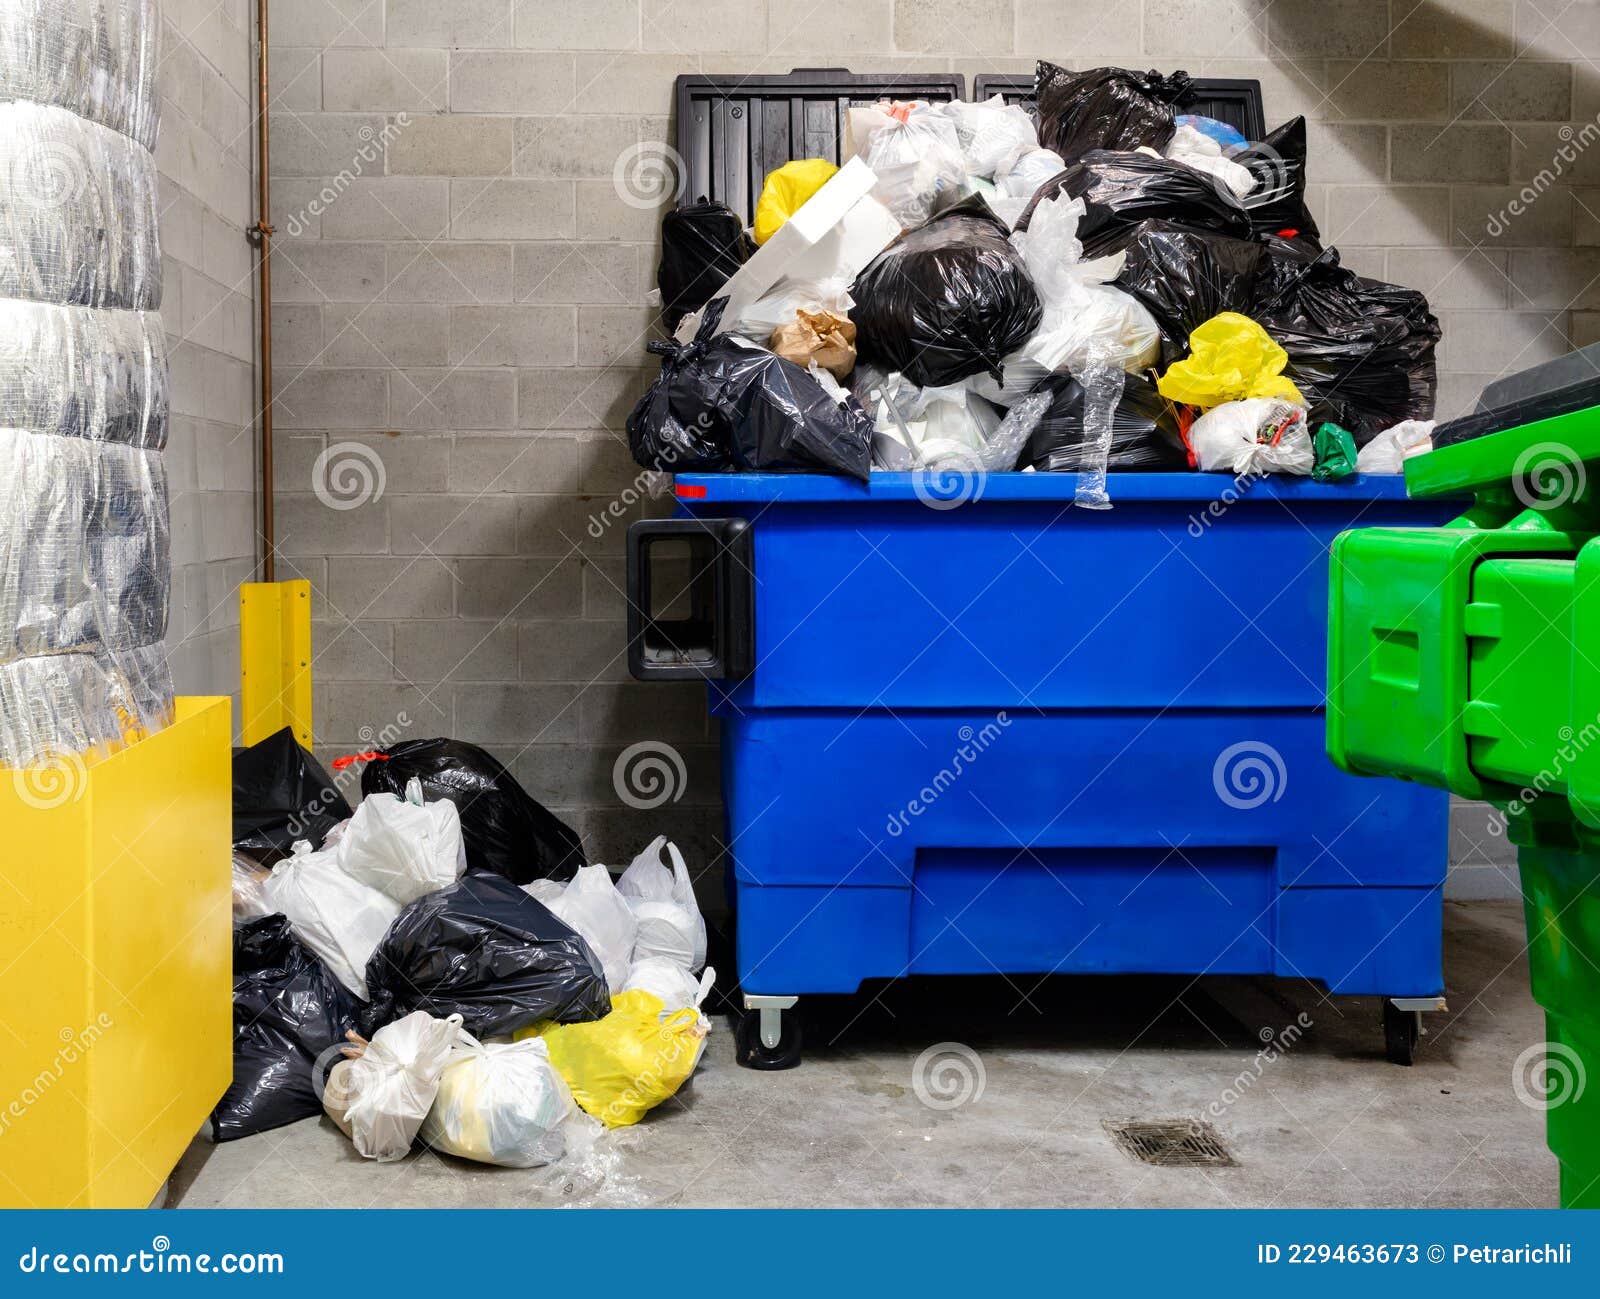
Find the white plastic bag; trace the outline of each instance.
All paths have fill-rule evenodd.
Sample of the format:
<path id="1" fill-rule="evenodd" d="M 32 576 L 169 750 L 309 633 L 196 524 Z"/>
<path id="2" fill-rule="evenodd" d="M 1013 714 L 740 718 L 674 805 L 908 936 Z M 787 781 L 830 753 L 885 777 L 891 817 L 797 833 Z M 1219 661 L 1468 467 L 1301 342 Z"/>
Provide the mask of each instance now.
<path id="1" fill-rule="evenodd" d="M 329 1074 L 323 1098 L 325 1109 L 363 1157 L 389 1163 L 404 1158 L 435 1099 L 442 1073 L 461 1031 L 461 1015 L 439 1019 L 417 1010 L 378 1030 L 359 1053 L 336 1064 Z"/>
<path id="2" fill-rule="evenodd" d="M 1229 159 L 1218 141 L 1185 123 L 1179 123 L 1164 150 L 1165 157 L 1211 176 L 1234 198 L 1243 199 L 1256 188 L 1257 179 L 1249 169 Z"/>
<path id="3" fill-rule="evenodd" d="M 968 382 L 945 386 L 918 388 L 897 371 L 883 375 L 871 370 L 860 374 L 856 393 L 874 419 L 873 468 L 902 473 L 945 465 L 976 465 L 981 451 L 1000 424 L 1003 415 L 993 404 L 976 394 Z"/>
<path id="4" fill-rule="evenodd" d="M 569 1126 L 579 1115 L 569 1088 L 549 1061 L 548 1048 L 540 1037 L 503 1044 L 485 1044 L 462 1032 L 440 1076 L 437 1094 L 419 1132 L 423 1141 L 435 1150 L 479 1162 L 523 1169 L 556 1162 L 567 1152 Z"/>
<path id="5" fill-rule="evenodd" d="M 232 855 L 232 918 L 235 925 L 273 914 L 273 909 L 266 899 L 264 886 L 270 872 L 247 855 L 235 851 Z"/>
<path id="6" fill-rule="evenodd" d="M 702 999 L 701 984 L 685 967 L 674 961 L 659 957 L 647 957 L 633 962 L 628 974 L 622 991 L 646 991 L 660 999 L 664 1007 L 664 1014 L 699 1005 Z M 714 977 L 714 972 L 708 968 L 705 975 Z"/>
<path id="7" fill-rule="evenodd" d="M 664 957 L 694 972 L 705 966 L 707 939 L 705 921 L 697 906 L 687 866 L 679 850 L 660 835 L 637 856 L 617 882 L 617 890 L 626 898 L 638 924 L 633 960 Z M 659 860 L 663 846 L 672 862 L 671 870 Z"/>
<path id="8" fill-rule="evenodd" d="M 723 330 L 766 346 L 775 330 L 782 326 L 792 324 L 801 310 L 814 313 L 827 312 L 847 317 L 855 302 L 848 291 L 850 282 L 849 278 L 834 278 L 820 281 L 781 280 L 773 289 L 739 313 L 734 321 L 723 320 Z"/>
<path id="9" fill-rule="evenodd" d="M 1200 470 L 1255 474 L 1274 472 L 1309 475 L 1315 459 L 1304 408 L 1276 398 L 1252 398 L 1220 404 L 1199 417 L 1189 429 L 1189 440 Z"/>
<path id="10" fill-rule="evenodd" d="M 1382 431 L 1357 452 L 1356 471 L 1361 474 L 1395 474 L 1403 472 L 1403 462 L 1413 456 L 1431 450 L 1431 435 L 1436 422 L 1408 420 Z"/>
<path id="11" fill-rule="evenodd" d="M 967 173 L 992 181 L 1002 164 L 1017 156 L 1039 149 L 1037 127 L 1021 106 L 1007 105 L 1002 96 L 996 95 L 983 102 L 952 101 L 940 106 L 940 110 L 953 120 Z"/>
<path id="12" fill-rule="evenodd" d="M 961 195 L 967 171 L 954 120 L 927 105 L 911 106 L 903 121 L 878 108 L 849 110 L 851 135 L 862 158 L 878 178 L 872 193 L 904 228 L 916 227 Z"/>
<path id="13" fill-rule="evenodd" d="M 349 876 L 386 894 L 402 905 L 453 883 L 467 868 L 457 807 L 447 799 L 424 802 L 419 778 L 408 780 L 405 799 L 383 792 L 369 794 L 357 808 L 335 849 L 338 864 Z"/>
<path id="14" fill-rule="evenodd" d="M 546 904 L 554 914 L 583 938 L 601 963 L 609 990 L 614 994 L 621 991 L 631 964 L 638 926 L 629 902 L 618 890 L 606 866 L 593 865 L 580 868 L 558 897 Z"/>
<path id="15" fill-rule="evenodd" d="M 364 1001 L 369 998 L 365 975 L 368 960 L 402 906 L 383 893 L 349 876 L 339 867 L 334 851 L 313 852 L 307 840 L 294 843 L 292 856 L 276 864 L 261 889 L 272 912 L 284 914 L 297 937 L 313 950 L 343 985 Z"/>
<path id="16" fill-rule="evenodd" d="M 1066 163 L 1057 152 L 1035 145 L 1020 147 L 997 165 L 994 177 L 998 192 L 1003 196 L 1029 201 L 1043 184 L 1067 168 Z"/>
<path id="17" fill-rule="evenodd" d="M 523 891 L 553 911 L 554 905 L 562 896 L 565 891 L 565 884 L 548 878 L 541 878 L 522 886 Z"/>

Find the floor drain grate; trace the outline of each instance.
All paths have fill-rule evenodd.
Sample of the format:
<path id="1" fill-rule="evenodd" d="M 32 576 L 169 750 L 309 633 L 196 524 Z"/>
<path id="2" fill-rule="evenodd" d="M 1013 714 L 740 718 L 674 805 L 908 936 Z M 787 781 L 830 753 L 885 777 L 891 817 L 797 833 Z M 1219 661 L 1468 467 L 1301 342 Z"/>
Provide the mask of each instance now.
<path id="1" fill-rule="evenodd" d="M 1172 1120 L 1151 1122 L 1106 1122 L 1105 1127 L 1119 1148 L 1140 1162 L 1161 1166 L 1192 1166 L 1233 1167 L 1237 1164 L 1217 1132 L 1208 1124 L 1196 1121 Z"/>

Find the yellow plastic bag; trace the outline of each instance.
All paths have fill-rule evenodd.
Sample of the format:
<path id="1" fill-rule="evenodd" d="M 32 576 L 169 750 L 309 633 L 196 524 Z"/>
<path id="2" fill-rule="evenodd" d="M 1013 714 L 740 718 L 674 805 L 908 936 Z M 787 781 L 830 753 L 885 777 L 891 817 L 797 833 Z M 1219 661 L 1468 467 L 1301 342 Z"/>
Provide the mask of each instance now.
<path id="1" fill-rule="evenodd" d="M 1190 334 L 1190 356 L 1173 364 L 1157 382 L 1159 393 L 1172 401 L 1207 409 L 1229 402 L 1253 398 L 1278 398 L 1304 406 L 1304 399 L 1294 384 L 1281 374 L 1288 360 L 1285 352 L 1256 321 L 1238 313 L 1224 312 L 1204 322 Z"/>
<path id="2" fill-rule="evenodd" d="M 814 158 L 791 161 L 767 175 L 756 208 L 753 235 L 756 244 L 763 244 L 839 170 L 831 161 Z"/>
<path id="3" fill-rule="evenodd" d="M 699 1058 L 710 1023 L 692 1006 L 665 1015 L 662 999 L 644 990 L 630 990 L 613 997 L 611 1013 L 598 1021 L 550 1026 L 541 1032 L 552 1063 L 567 1084 L 580 1107 L 611 1129 L 636 1123 L 652 1108 L 671 1097 L 691 1075 Z"/>

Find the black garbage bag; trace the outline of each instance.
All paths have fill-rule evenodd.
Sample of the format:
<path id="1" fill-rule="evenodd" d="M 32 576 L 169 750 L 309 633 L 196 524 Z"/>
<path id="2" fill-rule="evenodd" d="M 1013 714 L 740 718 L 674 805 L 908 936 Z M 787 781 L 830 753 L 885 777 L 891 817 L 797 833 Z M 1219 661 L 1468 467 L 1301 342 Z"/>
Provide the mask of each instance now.
<path id="1" fill-rule="evenodd" d="M 1185 71 L 1167 75 L 1153 70 L 1144 72 L 1108 67 L 1074 73 L 1046 61 L 1037 62 L 1035 88 L 1040 143 L 1057 153 L 1069 164 L 1092 150 L 1133 150 L 1143 145 L 1160 151 L 1174 136 L 1176 107 L 1191 98 L 1191 79 Z"/>
<path id="2" fill-rule="evenodd" d="M 1257 182 L 1255 189 L 1242 200 L 1255 233 L 1293 238 L 1312 251 L 1320 250 L 1320 233 L 1304 201 L 1307 159 L 1307 139 L 1305 117 L 1296 117 L 1284 123 L 1233 159 L 1252 172 Z"/>
<path id="3" fill-rule="evenodd" d="M 1188 355 L 1188 337 L 1198 326 L 1221 312 L 1249 313 L 1254 302 L 1256 274 L 1266 252 L 1259 242 L 1157 222 L 1140 223 L 1128 244 L 1125 267 L 1113 284 L 1143 302 L 1162 333 L 1161 369 Z"/>
<path id="4" fill-rule="evenodd" d="M 669 331 L 675 329 L 682 317 L 702 308 L 755 251 L 755 245 L 739 217 L 727 205 L 712 201 L 703 201 L 673 209 L 662 220 L 662 254 L 658 269 L 658 286 L 662 295 L 664 320 Z"/>
<path id="5" fill-rule="evenodd" d="M 297 742 L 291 729 L 286 727 L 254 745 L 234 752 L 232 764 L 232 830 L 234 846 L 264 864 L 271 864 L 289 855 L 293 842 L 303 838 L 319 849 L 330 828 L 351 816 L 351 809 L 319 762 Z"/>
<path id="6" fill-rule="evenodd" d="M 574 871 L 586 862 L 579 835 L 529 795 L 500 762 L 480 747 L 455 739 L 433 738 L 404 741 L 368 756 L 361 780 L 363 796 L 383 791 L 403 798 L 408 780 L 419 779 L 425 800 L 447 799 L 457 807 L 469 869 L 494 872 L 518 884 Z"/>
<path id="7" fill-rule="evenodd" d="M 438 1017 L 461 1013 L 465 1030 L 479 1038 L 509 1033 L 544 1019 L 573 1022 L 597 1019 L 609 1013 L 610 1003 L 602 966 L 583 939 L 540 903 L 500 875 L 470 871 L 454 884 L 414 900 L 399 914 L 368 961 L 366 975 L 371 999 L 364 1018 L 375 1028 L 418 1009 Z"/>
<path id="8" fill-rule="evenodd" d="M 1432 419 L 1437 387 L 1435 348 L 1442 332 L 1422 292 L 1361 277 L 1340 265 L 1337 249 L 1328 249 L 1313 257 L 1294 242 L 1269 238 L 1257 279 L 1255 307 L 1249 312 L 1289 354 L 1285 372 L 1309 402 L 1308 423 L 1332 422 L 1352 432 L 1359 447 L 1382 430 L 1406 419 Z"/>
<path id="9" fill-rule="evenodd" d="M 1125 249 L 1141 222 L 1152 220 L 1249 239 L 1252 232 L 1250 216 L 1234 195 L 1207 175 L 1175 161 L 1132 152 L 1091 151 L 1039 188 L 1018 221 L 1018 229 L 1026 229 L 1036 206 L 1063 193 L 1085 200 L 1086 211 L 1077 228 L 1086 258 L 1093 258 Z"/>
<path id="10" fill-rule="evenodd" d="M 1174 406 L 1161 397 L 1153 382 L 1139 375 L 1129 373 L 1113 417 L 1113 431 L 1106 467 L 1109 471 L 1139 472 L 1182 471 L 1190 467 Z M 1043 379 L 1030 391 L 1051 393 L 1051 404 L 1034 430 L 1020 463 L 1044 472 L 1084 472 L 1089 469 L 1084 416 L 1084 391 L 1077 378 L 1057 373 Z"/>
<path id="11" fill-rule="evenodd" d="M 1044 314 L 1039 296 L 1009 236 L 1009 229 L 977 195 L 954 205 L 897 239 L 861 272 L 850 290 L 857 303 L 852 313 L 860 357 L 902 374 L 917 387 L 948 385 L 985 371 L 1000 382 L 1002 360 L 1034 332 Z"/>
<path id="12" fill-rule="evenodd" d="M 676 472 L 733 469 L 754 470 L 805 470 L 843 473 L 866 481 L 870 471 L 871 420 L 853 396 L 840 403 L 806 370 L 764 348 L 730 334 L 715 334 L 727 301 L 724 297 L 709 304 L 691 344 L 652 341 L 647 348 L 664 356 L 660 375 L 626 421 L 630 447 L 637 463 L 646 468 Z"/>
<path id="13" fill-rule="evenodd" d="M 286 917 L 274 915 L 248 921 L 234 929 L 233 976 L 234 1021 L 233 1081 L 211 1114 L 213 1138 L 219 1142 L 265 1132 L 322 1111 L 316 1067 L 321 1057 L 323 1075 L 336 1057 L 330 1053 L 356 1025 L 353 1000 L 316 955 L 293 937 Z"/>

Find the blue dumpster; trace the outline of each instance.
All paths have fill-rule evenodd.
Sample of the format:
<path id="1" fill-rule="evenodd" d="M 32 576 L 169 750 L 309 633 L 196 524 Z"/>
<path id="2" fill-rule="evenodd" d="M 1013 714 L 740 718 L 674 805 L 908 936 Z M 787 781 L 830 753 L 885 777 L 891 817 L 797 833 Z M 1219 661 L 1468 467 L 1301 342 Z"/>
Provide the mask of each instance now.
<path id="1" fill-rule="evenodd" d="M 922 474 L 874 474 L 869 484 L 817 474 L 679 474 L 677 519 L 636 524 L 630 541 L 635 674 L 704 677 L 720 728 L 741 989 L 752 1007 L 781 1008 L 807 993 L 852 993 L 866 980 L 916 974 L 1160 973 L 1277 975 L 1315 980 L 1334 993 L 1377 994 L 1402 1026 L 1441 997 L 1441 891 L 1446 869 L 1447 795 L 1415 785 L 1363 781 L 1340 772 L 1323 753 L 1329 544 L 1351 526 L 1435 525 L 1452 516 L 1451 506 L 1406 499 L 1401 477 L 1361 477 L 1340 485 L 1188 473 L 1110 475 L 1111 510 L 1075 508 L 1076 476 L 1011 472 L 961 484 L 950 501 Z M 680 620 L 651 614 L 671 602 L 657 544 L 697 540 Z M 1410 1061 L 1406 1032 L 1390 1033 L 1390 1057 Z"/>

